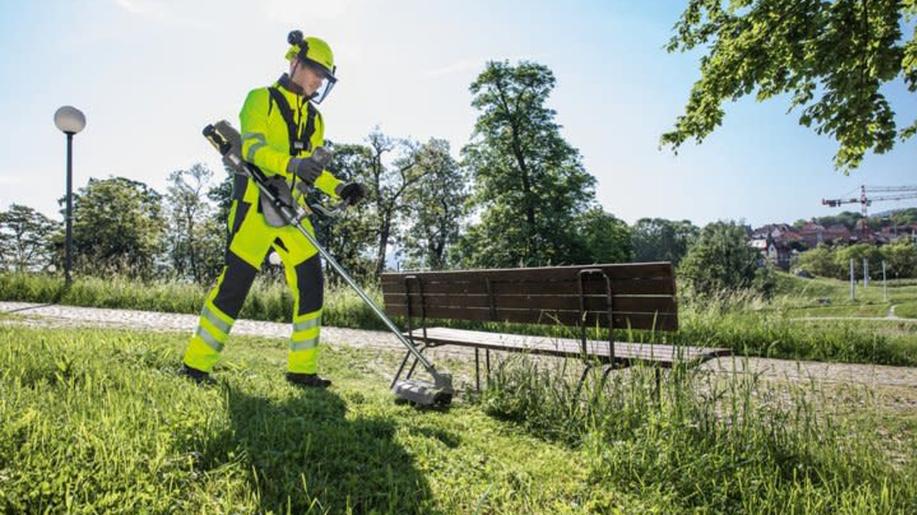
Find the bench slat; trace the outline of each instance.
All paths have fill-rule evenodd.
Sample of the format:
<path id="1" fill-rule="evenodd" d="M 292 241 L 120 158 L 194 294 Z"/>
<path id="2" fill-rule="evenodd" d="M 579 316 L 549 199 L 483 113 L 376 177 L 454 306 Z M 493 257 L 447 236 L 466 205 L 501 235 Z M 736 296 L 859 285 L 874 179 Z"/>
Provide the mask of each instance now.
<path id="1" fill-rule="evenodd" d="M 400 280 L 406 275 L 415 275 L 425 280 L 433 281 L 437 280 L 452 281 L 459 279 L 475 277 L 483 280 L 487 278 L 494 280 L 537 281 L 544 280 L 547 274 L 554 280 L 562 280 L 573 281 L 577 279 L 579 271 L 583 269 L 601 269 L 612 279 L 654 278 L 669 279 L 673 277 L 672 265 L 668 262 L 650 262 L 646 263 L 628 263 L 542 267 L 499 269 L 485 269 L 446 271 L 383 273 L 381 277 L 383 282 L 390 279 Z"/>
<path id="2" fill-rule="evenodd" d="M 545 274 L 539 280 L 514 280 L 510 278 L 492 278 L 491 289 L 494 295 L 509 294 L 569 294 L 578 292 L 578 280 L 572 279 L 554 280 L 549 274 Z M 485 278 L 474 276 L 466 277 L 456 276 L 449 279 L 422 277 L 424 294 L 488 294 Z M 651 277 L 647 278 L 611 279 L 613 294 L 638 295 L 675 295 L 675 286 L 671 277 Z M 394 275 L 385 274 L 381 283 L 383 292 L 395 294 L 404 294 L 406 290 L 404 283 L 404 274 Z M 606 294 L 606 285 L 602 278 L 588 277 L 584 282 L 584 294 Z M 410 292 L 418 291 L 417 281 L 410 281 Z"/>
<path id="3" fill-rule="evenodd" d="M 579 310 L 545 310 L 496 308 L 495 319 L 489 308 L 477 307 L 427 306 L 426 317 L 432 319 L 448 319 L 539 324 L 556 324 L 570 326 L 577 326 L 584 323 L 588 326 L 608 327 L 607 311 L 588 311 L 582 320 Z M 614 328 L 627 329 L 674 331 L 678 326 L 676 313 L 628 313 L 615 310 L 612 319 Z M 397 316 L 407 316 L 407 305 L 385 305 L 386 314 Z M 419 305 L 412 313 L 416 317 L 420 315 Z"/>
<path id="4" fill-rule="evenodd" d="M 579 340 L 566 338 L 558 338 L 497 333 L 490 333 L 457 329 L 435 327 L 426 329 L 427 342 L 444 345 L 453 345 L 501 351 L 518 352 L 565 357 L 581 357 L 582 350 Z M 731 354 L 730 349 L 716 348 L 615 342 L 615 359 L 626 361 L 644 361 L 651 362 L 664 366 L 670 366 L 677 361 L 697 362 Z M 608 341 L 587 341 L 587 350 L 590 355 L 600 357 L 608 356 Z M 418 329 L 404 335 L 413 336 L 415 340 L 423 341 L 423 330 Z"/>
<path id="5" fill-rule="evenodd" d="M 542 310 L 548 309 L 569 310 L 575 311 L 580 309 L 580 295 L 502 295 L 493 295 L 494 306 L 498 308 L 506 308 Z M 422 300 L 427 307 L 468 307 L 489 308 L 492 300 L 488 295 L 474 294 L 432 294 L 425 291 L 423 297 L 418 293 L 411 293 L 410 298 L 415 313 L 419 313 Z M 670 296 L 635 297 L 623 296 L 614 296 L 612 304 L 614 311 L 637 313 L 677 313 L 675 299 Z M 593 295 L 584 297 L 586 311 L 601 311 L 607 309 L 607 297 L 603 295 Z M 384 302 L 386 306 L 407 306 L 408 296 L 404 294 L 385 293 Z"/>

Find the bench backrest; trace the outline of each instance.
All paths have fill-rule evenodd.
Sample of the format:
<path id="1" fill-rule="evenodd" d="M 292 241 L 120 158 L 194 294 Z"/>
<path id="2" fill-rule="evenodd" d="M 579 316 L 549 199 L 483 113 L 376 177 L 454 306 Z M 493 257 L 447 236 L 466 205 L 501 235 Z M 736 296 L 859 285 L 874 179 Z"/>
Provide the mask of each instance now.
<path id="1" fill-rule="evenodd" d="M 678 326 L 673 269 L 670 262 L 653 262 L 508 269 L 383 273 L 381 278 L 385 309 L 389 315 L 459 320 L 507 322 L 538 324 L 580 325 L 635 329 L 676 330 Z"/>

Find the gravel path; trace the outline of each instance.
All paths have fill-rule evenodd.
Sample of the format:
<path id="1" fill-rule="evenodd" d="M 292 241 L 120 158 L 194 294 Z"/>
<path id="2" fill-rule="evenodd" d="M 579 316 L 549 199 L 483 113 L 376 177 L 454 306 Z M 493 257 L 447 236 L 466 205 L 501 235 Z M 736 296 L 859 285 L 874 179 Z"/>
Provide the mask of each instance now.
<path id="1" fill-rule="evenodd" d="M 894 367 L 890 366 L 809 362 L 760 358 L 735 358 L 727 357 L 704 363 L 703 368 L 719 373 L 757 373 L 767 377 L 782 379 L 898 387 L 917 390 L 917 367 Z M 191 333 L 197 324 L 197 315 L 167 313 L 11 302 L 0 302 L 0 311 L 17 315 L 0 319 L 0 324 L 35 325 L 46 327 L 64 327 L 83 326 L 120 328 Z M 399 351 L 403 348 L 394 336 L 386 332 L 330 327 L 322 327 L 322 340 L 325 344 Z M 288 338 L 291 329 L 289 324 L 238 319 L 231 334 L 282 338 Z M 438 349 L 430 356 L 435 359 L 439 356 L 453 358 L 470 357 L 474 354 L 469 348 Z"/>

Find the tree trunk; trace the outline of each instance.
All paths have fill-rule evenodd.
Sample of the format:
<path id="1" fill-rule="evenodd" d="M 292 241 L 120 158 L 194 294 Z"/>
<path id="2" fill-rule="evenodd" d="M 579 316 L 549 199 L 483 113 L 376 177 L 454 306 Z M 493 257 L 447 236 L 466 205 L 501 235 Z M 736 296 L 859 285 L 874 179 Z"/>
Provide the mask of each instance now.
<path id="1" fill-rule="evenodd" d="M 387 247 L 387 242 L 390 236 L 391 222 L 391 215 L 387 212 L 383 219 L 383 223 L 380 229 L 379 247 L 376 262 L 376 274 L 377 278 L 383 273 L 385 265 L 385 259 Z"/>

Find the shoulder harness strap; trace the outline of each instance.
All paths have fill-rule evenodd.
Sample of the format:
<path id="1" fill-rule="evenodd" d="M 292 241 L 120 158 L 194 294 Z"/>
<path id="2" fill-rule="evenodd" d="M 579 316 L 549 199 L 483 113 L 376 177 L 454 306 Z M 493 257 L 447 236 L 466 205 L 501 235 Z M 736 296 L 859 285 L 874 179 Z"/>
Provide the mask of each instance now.
<path id="1" fill-rule="evenodd" d="M 312 150 L 311 138 L 315 130 L 315 121 L 316 111 L 310 102 L 306 102 L 307 116 L 305 130 L 300 134 L 290 106 L 283 94 L 275 86 L 268 88 L 272 102 L 269 105 L 269 115 L 272 104 L 276 103 L 282 117 L 287 126 L 289 142 L 289 151 L 291 156 L 298 156 L 300 152 Z"/>

